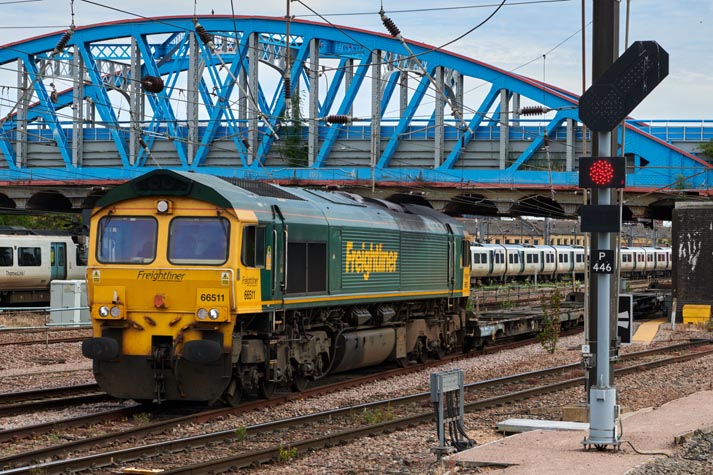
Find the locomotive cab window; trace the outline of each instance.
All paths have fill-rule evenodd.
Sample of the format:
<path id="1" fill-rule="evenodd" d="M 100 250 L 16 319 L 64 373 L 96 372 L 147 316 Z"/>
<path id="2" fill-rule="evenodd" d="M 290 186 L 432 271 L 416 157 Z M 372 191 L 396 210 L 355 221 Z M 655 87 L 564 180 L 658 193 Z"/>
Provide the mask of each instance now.
<path id="1" fill-rule="evenodd" d="M 226 263 L 228 254 L 229 222 L 226 218 L 181 218 L 172 219 L 169 229 L 168 250 L 168 260 L 173 264 L 210 265 L 220 265 Z"/>
<path id="2" fill-rule="evenodd" d="M 101 219 L 98 225 L 97 248 L 97 260 L 102 263 L 142 264 L 151 262 L 155 259 L 157 236 L 157 222 L 153 217 L 115 216 L 110 215 Z"/>
<path id="3" fill-rule="evenodd" d="M 264 226 L 246 226 L 243 231 L 242 254 L 242 262 L 246 267 L 264 268 L 266 263 L 265 241 L 266 229 Z"/>

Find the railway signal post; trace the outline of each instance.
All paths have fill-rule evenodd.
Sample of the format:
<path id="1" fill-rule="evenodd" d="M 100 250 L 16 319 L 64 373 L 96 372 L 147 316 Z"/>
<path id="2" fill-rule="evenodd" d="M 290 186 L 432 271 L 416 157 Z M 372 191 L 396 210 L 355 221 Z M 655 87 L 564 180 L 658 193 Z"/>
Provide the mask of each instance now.
<path id="1" fill-rule="evenodd" d="M 592 205 L 582 205 L 580 217 L 581 231 L 592 233 L 590 270 L 595 278 L 590 294 L 590 310 L 594 309 L 596 320 L 595 379 L 589 378 L 589 409 L 590 425 L 589 436 L 583 440 L 584 446 L 603 449 L 610 445 L 618 447 L 621 440 L 616 428 L 618 413 L 617 396 L 610 364 L 610 347 L 612 315 L 612 277 L 619 262 L 615 257 L 613 242 L 621 227 L 621 207 L 614 202 L 612 189 L 625 187 L 625 157 L 595 156 L 600 155 L 619 154 L 613 146 L 612 132 L 668 73 L 668 55 L 655 41 L 641 41 L 633 43 L 618 60 L 618 2 L 611 0 L 594 1 L 594 14 L 593 85 L 580 97 L 579 114 L 583 123 L 596 134 L 594 157 L 583 157 L 580 162 L 579 175 L 579 187 L 591 190 Z"/>

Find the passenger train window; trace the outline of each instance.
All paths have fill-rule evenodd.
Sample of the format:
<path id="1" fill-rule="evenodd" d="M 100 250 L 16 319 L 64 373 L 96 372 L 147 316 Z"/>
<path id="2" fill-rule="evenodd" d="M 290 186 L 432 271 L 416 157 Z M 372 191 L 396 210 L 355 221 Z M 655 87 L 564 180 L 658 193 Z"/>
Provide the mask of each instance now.
<path id="1" fill-rule="evenodd" d="M 20 247 L 18 250 L 18 262 L 19 266 L 41 266 L 41 249 L 38 247 Z"/>
<path id="2" fill-rule="evenodd" d="M 0 266 L 6 267 L 9 266 L 13 266 L 13 247 L 0 247 Z"/>
<path id="3" fill-rule="evenodd" d="M 152 217 L 116 216 L 106 216 L 100 220 L 98 227 L 97 246 L 96 253 L 98 261 L 104 263 L 149 263 L 155 260 L 157 236 L 157 221 Z"/>
<path id="4" fill-rule="evenodd" d="M 248 267 L 254 267 L 261 268 L 265 267 L 266 260 L 265 255 L 265 238 L 266 230 L 264 226 L 246 226 L 243 231 L 242 250 L 241 259 L 243 264 Z"/>
<path id="5" fill-rule="evenodd" d="M 168 252 L 168 260 L 173 264 L 214 265 L 220 265 L 226 262 L 228 254 L 229 224 L 228 219 L 215 217 L 205 218 L 181 218 L 172 219 L 169 227 Z"/>

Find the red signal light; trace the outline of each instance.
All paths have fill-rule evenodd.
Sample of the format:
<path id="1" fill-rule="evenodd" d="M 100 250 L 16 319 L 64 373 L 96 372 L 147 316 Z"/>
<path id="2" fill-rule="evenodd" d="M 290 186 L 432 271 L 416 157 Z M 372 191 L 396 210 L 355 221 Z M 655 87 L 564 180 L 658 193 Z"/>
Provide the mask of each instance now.
<path id="1" fill-rule="evenodd" d="M 625 157 L 581 157 L 579 165 L 579 188 L 623 188 L 625 185 Z"/>

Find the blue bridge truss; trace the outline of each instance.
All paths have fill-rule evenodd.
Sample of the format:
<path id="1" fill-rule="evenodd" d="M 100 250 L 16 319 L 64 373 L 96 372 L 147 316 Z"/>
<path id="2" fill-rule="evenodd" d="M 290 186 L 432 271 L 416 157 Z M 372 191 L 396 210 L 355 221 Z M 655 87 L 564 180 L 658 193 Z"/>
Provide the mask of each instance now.
<path id="1" fill-rule="evenodd" d="M 432 186 L 464 189 L 499 188 L 575 190 L 577 186 L 577 158 L 588 153 L 590 136 L 579 123 L 577 94 L 427 45 L 379 33 L 300 20 L 289 21 L 289 37 L 285 18 L 215 16 L 183 16 L 121 21 L 80 27 L 12 43 L 0 48 L 0 65 L 16 72 L 17 92 L 0 123 L 0 180 L 6 184 L 116 182 L 132 178 L 158 167 L 197 171 L 222 176 L 307 184 Z M 686 190 L 707 195 L 712 166 L 696 153 L 696 146 L 713 138 L 713 127 L 707 122 L 674 128 L 629 120 L 616 135 L 627 159 L 627 191 L 639 193 Z M 540 108 L 544 115 L 533 119 L 520 112 Z"/>

